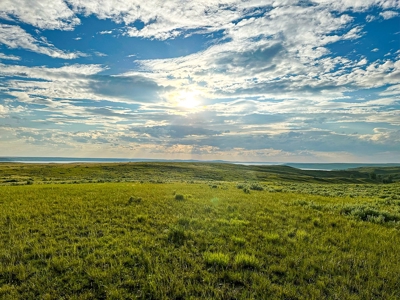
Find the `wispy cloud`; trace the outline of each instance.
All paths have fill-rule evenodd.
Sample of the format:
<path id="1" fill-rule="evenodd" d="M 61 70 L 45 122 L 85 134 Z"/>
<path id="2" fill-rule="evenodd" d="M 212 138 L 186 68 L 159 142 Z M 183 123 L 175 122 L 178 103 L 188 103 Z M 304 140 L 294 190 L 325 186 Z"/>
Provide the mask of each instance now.
<path id="1" fill-rule="evenodd" d="M 385 12 L 381 12 L 380 15 L 382 17 L 386 20 L 399 16 L 399 13 L 394 11 L 383 11 Z"/>
<path id="2" fill-rule="evenodd" d="M 6 19 L 20 21 L 42 29 L 48 29 L 71 30 L 76 26 L 80 24 L 80 20 L 68 6 L 66 2 L 62 0 L 2 0 L 0 3 L 0 10 L 2 14 Z"/>
<path id="3" fill-rule="evenodd" d="M 107 55 L 107 54 L 97 51 L 96 51 L 93 53 L 97 56 L 102 57 L 106 57 Z"/>
<path id="4" fill-rule="evenodd" d="M 39 40 L 35 38 L 20 27 L 16 25 L 12 25 L 0 24 L 0 44 L 4 44 L 9 48 L 22 48 L 34 52 L 56 58 L 68 59 L 72 59 L 76 58 L 80 56 L 84 56 L 85 54 L 79 52 L 71 53 L 66 52 L 56 48 L 51 44 L 44 40 Z"/>
<path id="5" fill-rule="evenodd" d="M 0 60 L 11 60 L 18 61 L 22 59 L 18 56 L 12 55 L 6 55 L 2 53 L 0 53 Z"/>

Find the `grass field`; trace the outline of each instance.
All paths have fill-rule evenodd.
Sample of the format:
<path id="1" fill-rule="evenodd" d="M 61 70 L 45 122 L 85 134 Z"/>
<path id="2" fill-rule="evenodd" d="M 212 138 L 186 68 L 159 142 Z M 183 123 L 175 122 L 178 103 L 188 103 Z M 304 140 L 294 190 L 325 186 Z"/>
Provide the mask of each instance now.
<path id="1" fill-rule="evenodd" d="M 400 182 L 384 184 L 370 178 L 371 170 L 343 171 L 332 173 L 309 173 L 287 167 L 265 168 L 215 164 L 82 164 L 46 165 L 2 164 L 0 172 L 0 299 L 400 299 Z M 400 173 L 397 168 L 389 174 Z"/>
<path id="2" fill-rule="evenodd" d="M 374 184 L 386 181 L 400 182 L 400 167 L 372 168 L 364 168 L 336 171 L 302 170 L 286 166 L 252 166 L 217 163 L 182 163 L 166 162 L 153 163 L 145 162 L 141 163 L 95 163 L 45 164 L 0 163 L 0 185 L 15 185 L 35 183 L 84 183 L 107 182 L 132 182 L 139 181 L 157 183 L 183 181 L 204 181 L 208 180 L 217 181 L 265 181 L 270 182 L 276 180 L 283 182 L 318 183 L 369 183 Z"/>

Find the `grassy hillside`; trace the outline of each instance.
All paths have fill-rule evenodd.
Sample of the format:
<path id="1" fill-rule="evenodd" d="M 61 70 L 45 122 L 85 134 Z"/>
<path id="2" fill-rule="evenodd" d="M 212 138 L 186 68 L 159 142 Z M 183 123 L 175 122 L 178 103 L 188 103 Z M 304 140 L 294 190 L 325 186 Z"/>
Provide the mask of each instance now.
<path id="1" fill-rule="evenodd" d="M 390 177 L 395 181 L 400 181 L 400 167 L 387 167 L 383 168 L 369 167 L 366 167 L 362 168 L 351 169 L 348 171 L 356 171 L 361 173 L 368 174 L 370 177 L 370 174 L 375 174 L 382 179 L 386 179 Z"/>
<path id="2" fill-rule="evenodd" d="M 378 179 L 371 179 L 370 173 L 375 172 L 386 178 L 391 175 L 394 181 L 400 181 L 400 167 L 390 167 L 370 170 L 362 168 L 357 170 L 335 171 L 302 170 L 286 166 L 251 166 L 231 164 L 215 163 L 156 163 L 152 162 L 146 163 L 90 163 L 84 164 L 80 163 L 66 164 L 32 164 L 10 163 L 0 163 L 0 184 L 21 184 L 30 183 L 73 182 L 78 183 L 89 182 L 139 181 L 157 181 L 161 182 L 189 180 L 200 181 L 208 180 L 225 181 L 267 181 L 274 180 L 298 182 L 331 183 L 379 183 Z"/>
<path id="3" fill-rule="evenodd" d="M 267 168 L 211 164 L 148 164 L 34 165 L 1 165 L 1 180 L 16 178 L 0 187 L 0 299 L 314 299 L 399 299 L 400 241 L 400 183 L 384 184 L 361 184 L 362 177 L 356 184 L 335 183 L 337 179 L 329 179 L 327 184 L 316 183 L 312 176 L 301 173 L 297 181 L 279 179 L 293 176 L 293 168 L 279 167 Z M 33 184 L 20 184 L 25 177 Z M 64 183 L 68 180 L 75 180 L 81 184 Z M 100 182 L 108 179 L 121 182 Z M 82 183 L 93 179 L 97 183 Z"/>

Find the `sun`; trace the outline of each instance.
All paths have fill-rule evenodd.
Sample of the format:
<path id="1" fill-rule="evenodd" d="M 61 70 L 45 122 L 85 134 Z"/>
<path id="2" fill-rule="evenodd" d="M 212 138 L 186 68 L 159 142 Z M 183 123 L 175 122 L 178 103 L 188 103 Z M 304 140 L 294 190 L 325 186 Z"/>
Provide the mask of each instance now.
<path id="1" fill-rule="evenodd" d="M 176 98 L 177 104 L 178 106 L 191 109 L 195 108 L 200 105 L 199 94 L 199 92 L 191 90 L 188 90 L 179 92 Z"/>

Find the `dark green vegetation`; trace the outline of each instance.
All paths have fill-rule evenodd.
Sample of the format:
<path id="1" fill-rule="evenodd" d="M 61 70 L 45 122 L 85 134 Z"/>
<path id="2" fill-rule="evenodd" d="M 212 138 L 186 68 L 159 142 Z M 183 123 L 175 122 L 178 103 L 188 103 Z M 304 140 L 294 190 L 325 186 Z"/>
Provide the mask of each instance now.
<path id="1" fill-rule="evenodd" d="M 400 266 L 400 183 L 384 184 L 370 177 L 370 173 L 380 174 L 380 170 L 341 171 L 332 173 L 306 172 L 287 167 L 252 167 L 217 164 L 140 164 L 104 164 L 38 165 L 8 164 L 0 165 L 0 177 L 3 183 L 0 189 L 0 299 L 272 299 L 400 299 L 400 284 L 398 277 Z M 390 172 L 394 178 L 399 169 Z"/>

